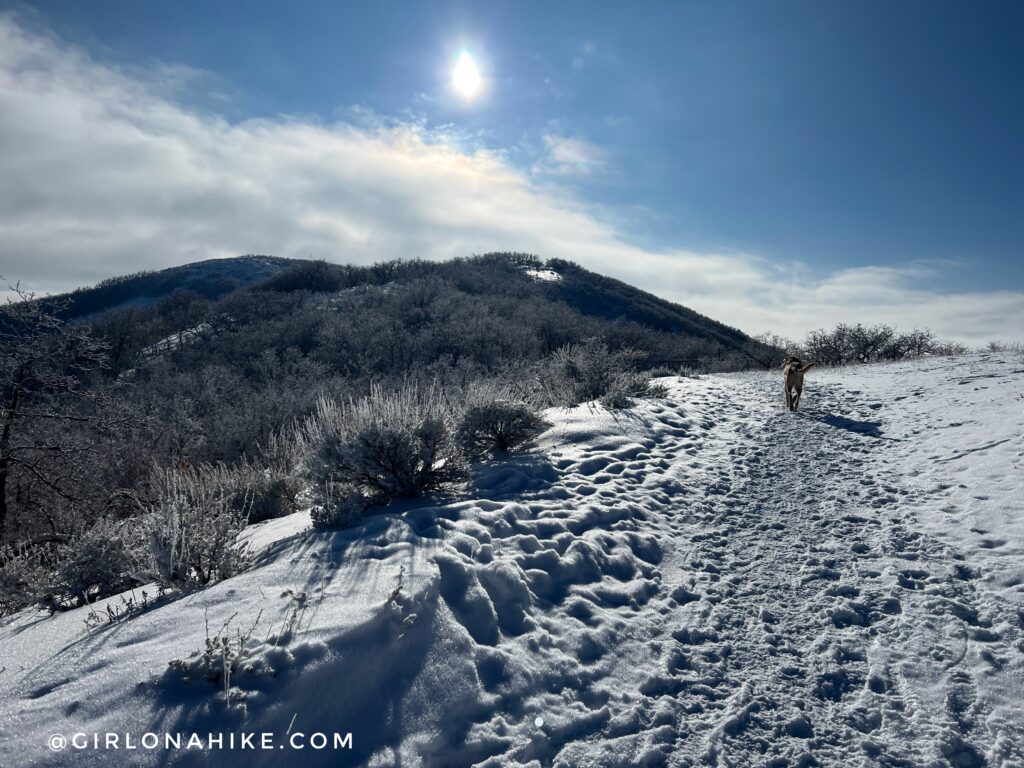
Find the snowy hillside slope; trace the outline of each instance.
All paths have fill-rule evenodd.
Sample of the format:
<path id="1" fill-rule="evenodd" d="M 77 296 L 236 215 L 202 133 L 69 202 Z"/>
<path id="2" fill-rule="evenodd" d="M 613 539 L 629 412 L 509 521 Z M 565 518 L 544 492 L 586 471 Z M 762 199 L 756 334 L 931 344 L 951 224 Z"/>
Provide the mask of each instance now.
<path id="1" fill-rule="evenodd" d="M 1024 459 L 1024 363 L 1014 356 L 984 355 L 832 370 L 811 370 L 800 414 L 785 412 L 778 372 L 663 379 L 671 396 L 613 414 L 593 404 L 548 412 L 553 425 L 532 455 L 479 466 L 465 496 L 389 511 L 334 535 L 312 533 L 303 513 L 252 529 L 263 554 L 250 572 L 118 623 L 85 631 L 86 608 L 56 616 L 21 614 L 0 631 L 0 765 L 194 765 L 205 761 L 199 750 L 48 750 L 51 734 L 197 732 L 351 732 L 352 750 L 217 750 L 217 765 L 534 766 L 784 765 L 1005 766 L 1024 764 L 1024 526 L 1021 472 Z M 226 707 L 221 686 L 190 675 L 202 657 L 167 671 L 227 623 L 229 634 L 252 632 Z"/>

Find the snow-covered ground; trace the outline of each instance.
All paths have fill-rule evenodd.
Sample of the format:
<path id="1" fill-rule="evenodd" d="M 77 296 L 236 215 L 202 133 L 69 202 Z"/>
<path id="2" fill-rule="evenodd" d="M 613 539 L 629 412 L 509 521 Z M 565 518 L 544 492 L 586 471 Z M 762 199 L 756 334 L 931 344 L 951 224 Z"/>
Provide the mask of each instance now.
<path id="1" fill-rule="evenodd" d="M 531 455 L 478 467 L 470 490 L 458 500 L 415 505 L 372 517 L 359 527 L 334 534 L 310 533 L 306 514 L 269 522 L 250 534 L 263 553 L 251 572 L 113 624 L 86 630 L 86 609 L 54 616 L 23 613 L 0 629 L 0 766 L 189 764 L 204 762 L 201 751 L 49 749 L 51 735 L 182 733 L 274 732 L 274 750 L 217 749 L 217 765 L 536 766 L 1024 765 L 1024 363 L 1015 355 L 980 356 L 809 372 L 800 414 L 785 412 L 779 372 L 665 379 L 671 396 L 615 414 L 593 405 L 548 413 L 554 424 Z M 250 634 L 246 661 L 231 682 L 233 707 L 226 706 L 221 688 L 194 675 L 204 643 L 227 625 L 222 635 Z M 352 733 L 351 749 L 277 749 L 289 733 Z"/>

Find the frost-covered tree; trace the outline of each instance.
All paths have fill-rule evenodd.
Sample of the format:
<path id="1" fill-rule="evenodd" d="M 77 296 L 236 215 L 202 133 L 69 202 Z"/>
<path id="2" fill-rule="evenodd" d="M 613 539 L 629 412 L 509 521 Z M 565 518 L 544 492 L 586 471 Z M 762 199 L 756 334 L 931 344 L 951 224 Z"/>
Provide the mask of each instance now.
<path id="1" fill-rule="evenodd" d="M 63 322 L 59 317 L 59 306 L 36 300 L 32 294 L 15 287 L 14 294 L 0 309 L 0 476 L 0 542 L 9 536 L 7 529 L 10 508 L 9 489 L 12 473 L 19 472 L 32 484 L 68 501 L 76 498 L 75 468 L 82 453 L 90 448 L 80 441 L 73 426 L 91 420 L 90 408 L 84 406 L 90 398 L 83 390 L 83 378 L 104 364 L 106 357 L 105 345 L 92 336 L 85 327 Z"/>

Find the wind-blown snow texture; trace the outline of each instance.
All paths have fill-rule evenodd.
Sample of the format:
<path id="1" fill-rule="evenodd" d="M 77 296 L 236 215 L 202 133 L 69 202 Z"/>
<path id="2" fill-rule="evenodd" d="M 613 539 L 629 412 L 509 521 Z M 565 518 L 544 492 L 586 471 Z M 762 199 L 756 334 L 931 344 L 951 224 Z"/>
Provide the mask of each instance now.
<path id="1" fill-rule="evenodd" d="M 808 765 L 971 766 L 1024 765 L 1024 523 L 1021 516 L 1024 419 L 1024 363 L 1012 356 L 990 355 L 811 372 L 799 414 L 785 412 L 780 374 L 746 374 L 663 380 L 671 396 L 616 415 L 593 405 L 548 412 L 553 424 L 535 454 L 479 467 L 467 500 L 387 512 L 336 535 L 301 532 L 309 517 L 300 514 L 253 530 L 254 542 L 266 548 L 251 572 L 87 635 L 82 610 L 56 616 L 24 614 L 0 630 L 0 765 L 92 765 L 112 758 L 102 752 L 48 752 L 50 733 L 241 730 L 353 732 L 352 752 L 218 752 L 217 765 L 371 765 L 758 766 Z M 248 708 L 227 712 L 213 685 L 163 676 L 168 663 L 202 647 L 208 624 L 250 627 L 262 609 L 254 640 L 278 633 L 295 616 L 293 638 L 260 649 L 260 663 L 234 680 Z M 200 763 L 199 753 L 139 752 L 115 756 L 125 764 Z M 401 592 L 388 605 L 403 568 Z"/>

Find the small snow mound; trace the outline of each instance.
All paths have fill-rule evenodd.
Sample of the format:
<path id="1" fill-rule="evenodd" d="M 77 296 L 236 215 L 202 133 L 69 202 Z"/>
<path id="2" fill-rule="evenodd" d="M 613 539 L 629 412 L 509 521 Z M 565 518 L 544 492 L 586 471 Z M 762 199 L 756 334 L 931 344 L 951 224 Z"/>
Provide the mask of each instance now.
<path id="1" fill-rule="evenodd" d="M 550 269 L 543 269 L 531 268 L 525 270 L 526 274 L 537 281 L 548 282 L 553 282 L 560 281 L 563 277 L 557 272 Z"/>

